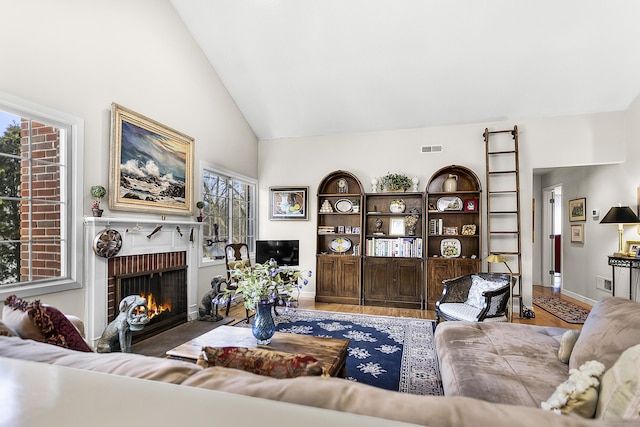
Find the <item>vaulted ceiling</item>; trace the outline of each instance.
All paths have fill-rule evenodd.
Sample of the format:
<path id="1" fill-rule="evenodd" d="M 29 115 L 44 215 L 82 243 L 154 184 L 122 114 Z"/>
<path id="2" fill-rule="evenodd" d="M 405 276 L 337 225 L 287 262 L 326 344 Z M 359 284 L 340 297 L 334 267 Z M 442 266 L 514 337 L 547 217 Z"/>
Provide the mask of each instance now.
<path id="1" fill-rule="evenodd" d="M 258 0 L 170 0 L 260 140 L 262 139 L 401 129 L 625 110 L 640 92 L 640 1 L 634 0 Z"/>

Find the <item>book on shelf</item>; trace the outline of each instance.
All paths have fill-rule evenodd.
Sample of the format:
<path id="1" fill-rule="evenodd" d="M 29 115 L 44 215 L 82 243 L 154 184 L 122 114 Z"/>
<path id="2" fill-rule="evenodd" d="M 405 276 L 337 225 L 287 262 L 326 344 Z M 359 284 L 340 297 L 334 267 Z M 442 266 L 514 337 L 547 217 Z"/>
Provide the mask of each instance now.
<path id="1" fill-rule="evenodd" d="M 371 238 L 366 240 L 365 255 L 369 256 L 390 257 L 399 257 L 422 258 L 422 238 L 413 238 L 401 237 L 399 238 Z"/>

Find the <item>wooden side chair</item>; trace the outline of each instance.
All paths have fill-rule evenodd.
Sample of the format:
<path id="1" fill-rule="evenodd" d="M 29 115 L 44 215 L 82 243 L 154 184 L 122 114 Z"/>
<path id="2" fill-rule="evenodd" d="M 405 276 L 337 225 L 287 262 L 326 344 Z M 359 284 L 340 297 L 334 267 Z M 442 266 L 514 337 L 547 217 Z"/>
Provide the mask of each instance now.
<path id="1" fill-rule="evenodd" d="M 508 306 L 510 290 L 515 284 L 517 279 L 507 274 L 497 273 L 474 273 L 443 281 L 444 288 L 441 296 L 436 303 L 436 326 L 441 319 L 463 321 L 483 322 L 508 321 Z"/>

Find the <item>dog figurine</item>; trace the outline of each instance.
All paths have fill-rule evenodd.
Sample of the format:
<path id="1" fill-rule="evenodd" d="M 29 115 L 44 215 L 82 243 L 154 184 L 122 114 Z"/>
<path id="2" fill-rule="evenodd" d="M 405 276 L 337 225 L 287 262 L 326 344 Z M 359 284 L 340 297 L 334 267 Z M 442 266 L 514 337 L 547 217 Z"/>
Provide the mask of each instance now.
<path id="1" fill-rule="evenodd" d="M 221 275 L 213 276 L 211 283 L 211 290 L 204 295 L 199 306 L 199 320 L 206 321 L 214 321 L 214 322 L 222 320 L 222 316 L 218 314 L 218 304 L 215 304 L 211 301 L 223 293 L 227 283 L 225 278 Z"/>
<path id="2" fill-rule="evenodd" d="M 114 321 L 109 324 L 98 341 L 96 349 L 97 352 L 104 353 L 117 351 L 117 344 L 119 344 L 120 351 L 126 353 L 131 353 L 131 343 L 133 332 L 142 330 L 150 320 L 147 314 L 148 309 L 146 299 L 138 295 L 129 295 L 122 300 L 119 305 L 119 314 Z"/>

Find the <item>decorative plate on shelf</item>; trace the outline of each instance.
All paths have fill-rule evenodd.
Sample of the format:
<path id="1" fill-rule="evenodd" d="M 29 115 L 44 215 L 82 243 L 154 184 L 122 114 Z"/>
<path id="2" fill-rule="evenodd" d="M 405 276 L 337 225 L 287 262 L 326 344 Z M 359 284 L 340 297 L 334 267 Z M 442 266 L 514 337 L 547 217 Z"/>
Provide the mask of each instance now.
<path id="1" fill-rule="evenodd" d="M 438 211 L 457 210 L 463 210 L 463 204 L 462 200 L 458 197 L 443 197 L 438 199 L 437 206 Z"/>
<path id="2" fill-rule="evenodd" d="M 337 253 L 344 253 L 350 249 L 352 245 L 352 243 L 350 239 L 346 238 L 337 238 L 332 240 L 329 244 L 329 249 L 334 252 Z"/>
<path id="3" fill-rule="evenodd" d="M 335 202 L 335 210 L 338 212 L 342 213 L 351 212 L 353 208 L 353 205 L 351 201 L 347 199 L 341 199 Z"/>
<path id="4" fill-rule="evenodd" d="M 457 239 L 450 238 L 448 239 L 442 239 L 440 247 L 441 251 L 441 255 L 446 258 L 450 258 L 459 257 L 461 252 L 461 242 Z"/>

